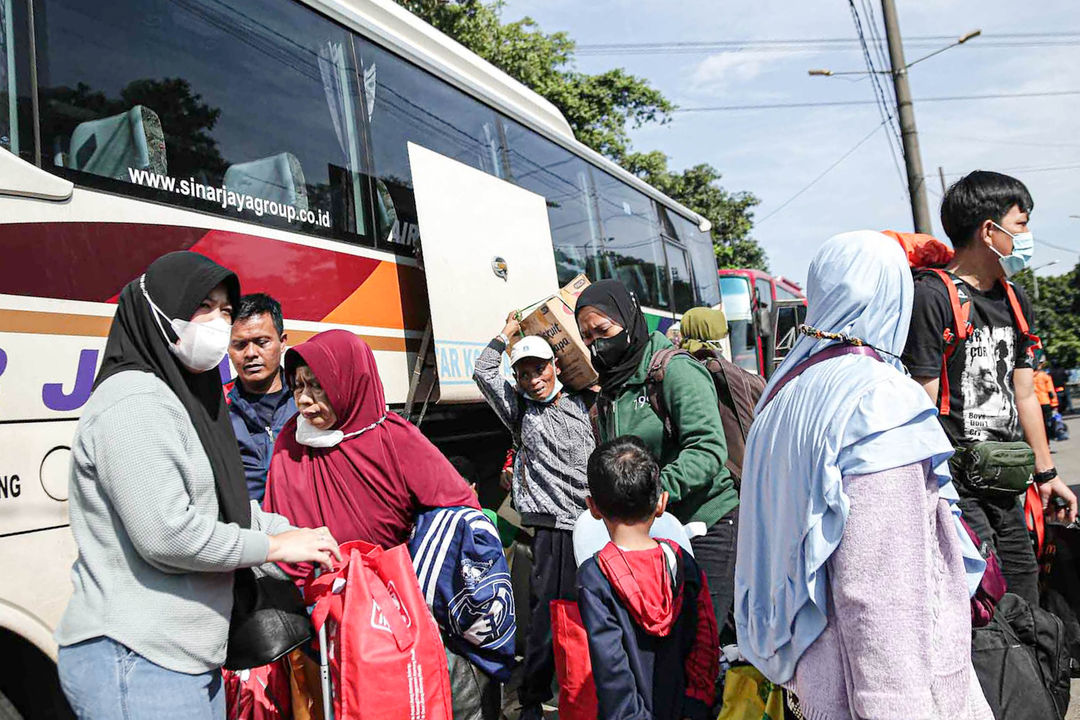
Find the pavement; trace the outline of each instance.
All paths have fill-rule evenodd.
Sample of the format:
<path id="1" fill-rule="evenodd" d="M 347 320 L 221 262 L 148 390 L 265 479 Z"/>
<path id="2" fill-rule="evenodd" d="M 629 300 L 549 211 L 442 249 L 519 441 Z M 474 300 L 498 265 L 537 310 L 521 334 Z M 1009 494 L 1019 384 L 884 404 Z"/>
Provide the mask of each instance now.
<path id="1" fill-rule="evenodd" d="M 1067 441 L 1051 443 L 1051 450 L 1060 474 L 1080 497 L 1080 414 L 1065 417 L 1073 436 Z M 1065 720 L 1080 720 L 1080 679 L 1073 679 L 1071 687 L 1071 701 Z M 504 709 L 504 718 L 516 718 L 520 711 L 515 701 L 508 701 Z M 557 718 L 557 712 L 552 707 L 545 707 L 545 719 Z M 510 698 L 512 694 L 504 691 L 504 699 Z"/>
<path id="2" fill-rule="evenodd" d="M 1072 437 L 1067 441 L 1051 443 L 1051 449 L 1060 474 L 1071 487 L 1076 491 L 1080 485 L 1080 415 L 1074 415 L 1065 418 L 1070 427 Z M 1080 679 L 1073 679 L 1071 689 L 1071 700 L 1069 709 L 1066 716 L 1066 720 L 1080 720 Z"/>

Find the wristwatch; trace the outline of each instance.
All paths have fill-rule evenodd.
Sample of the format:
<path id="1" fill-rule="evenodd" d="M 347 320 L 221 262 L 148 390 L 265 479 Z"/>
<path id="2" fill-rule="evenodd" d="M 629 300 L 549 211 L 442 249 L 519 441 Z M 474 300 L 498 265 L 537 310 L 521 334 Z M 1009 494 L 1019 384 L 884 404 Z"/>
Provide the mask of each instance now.
<path id="1" fill-rule="evenodd" d="M 1051 468 L 1042 472 L 1037 472 L 1033 474 L 1033 479 L 1038 485 L 1052 480 L 1058 477 L 1058 472 L 1056 468 Z"/>
<path id="2" fill-rule="evenodd" d="M 509 346 L 509 339 L 505 333 L 500 332 L 496 337 L 498 339 L 502 341 L 504 345 Z"/>

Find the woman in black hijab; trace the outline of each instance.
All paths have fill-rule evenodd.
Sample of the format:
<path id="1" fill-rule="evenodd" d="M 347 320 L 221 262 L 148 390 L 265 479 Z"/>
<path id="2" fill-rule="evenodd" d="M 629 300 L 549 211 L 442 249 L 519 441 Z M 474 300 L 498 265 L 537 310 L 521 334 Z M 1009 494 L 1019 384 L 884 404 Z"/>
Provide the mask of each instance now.
<path id="1" fill-rule="evenodd" d="M 635 298 L 616 280 L 602 280 L 586 288 L 577 301 L 575 313 L 582 339 L 589 346 L 602 390 L 597 406 L 601 442 L 623 435 L 637 435 L 660 461 L 662 488 L 669 493 L 669 510 L 684 523 L 703 523 L 707 533 L 691 540 L 697 561 L 707 576 L 718 626 L 723 629 L 733 602 L 738 495 L 726 465 L 727 447 L 718 408 L 718 398 L 713 379 L 704 366 L 688 355 L 676 355 L 668 364 L 658 388 L 659 400 L 669 420 L 669 429 L 650 405 L 646 380 L 651 362 L 658 352 L 674 348 L 661 332 L 649 332 L 647 322 Z"/>
<path id="2" fill-rule="evenodd" d="M 224 718 L 220 668 L 225 660 L 234 582 L 253 582 L 249 568 L 269 562 L 328 562 L 339 551 L 327 530 L 295 530 L 284 517 L 265 512 L 248 500 L 243 469 L 217 371 L 228 347 L 233 309 L 241 295 L 236 275 L 196 252 L 174 252 L 160 258 L 121 292 L 100 370 L 73 439 L 69 513 L 79 554 L 71 570 L 74 592 L 56 633 L 61 684 L 78 717 Z"/>

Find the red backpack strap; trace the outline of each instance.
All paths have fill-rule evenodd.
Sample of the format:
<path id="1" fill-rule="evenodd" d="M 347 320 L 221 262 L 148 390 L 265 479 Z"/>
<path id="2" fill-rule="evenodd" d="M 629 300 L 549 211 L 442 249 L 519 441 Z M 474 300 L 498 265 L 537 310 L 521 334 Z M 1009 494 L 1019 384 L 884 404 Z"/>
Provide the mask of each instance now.
<path id="1" fill-rule="evenodd" d="M 941 415 L 948 415 L 951 409 L 948 373 L 948 363 L 958 347 L 970 336 L 972 328 L 969 321 L 970 303 L 966 306 L 961 305 L 956 279 L 947 271 L 937 268 L 929 268 L 928 270 L 938 276 L 944 284 L 949 298 L 953 319 L 953 327 L 946 327 L 943 332 L 945 346 L 939 383 L 940 387 L 939 411 Z"/>
<path id="2" fill-rule="evenodd" d="M 1012 283 L 1007 280 L 1003 280 L 1003 285 L 1019 332 L 1028 340 L 1030 344 L 1026 351 L 1029 356 L 1033 357 L 1035 350 L 1042 349 L 1041 339 L 1032 333 L 1015 292 Z"/>
<path id="3" fill-rule="evenodd" d="M 1024 506 L 1027 529 L 1036 535 L 1036 558 L 1041 557 L 1045 539 L 1045 525 L 1044 510 L 1037 484 L 1033 483 L 1027 488 Z"/>

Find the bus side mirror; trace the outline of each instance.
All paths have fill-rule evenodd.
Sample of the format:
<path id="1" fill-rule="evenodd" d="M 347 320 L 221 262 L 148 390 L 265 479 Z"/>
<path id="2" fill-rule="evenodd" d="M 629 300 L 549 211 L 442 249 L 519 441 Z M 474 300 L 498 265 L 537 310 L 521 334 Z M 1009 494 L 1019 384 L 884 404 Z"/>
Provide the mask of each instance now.
<path id="1" fill-rule="evenodd" d="M 774 333 L 773 316 L 769 309 L 763 307 L 756 310 L 756 317 L 759 333 L 763 337 L 772 337 Z"/>

